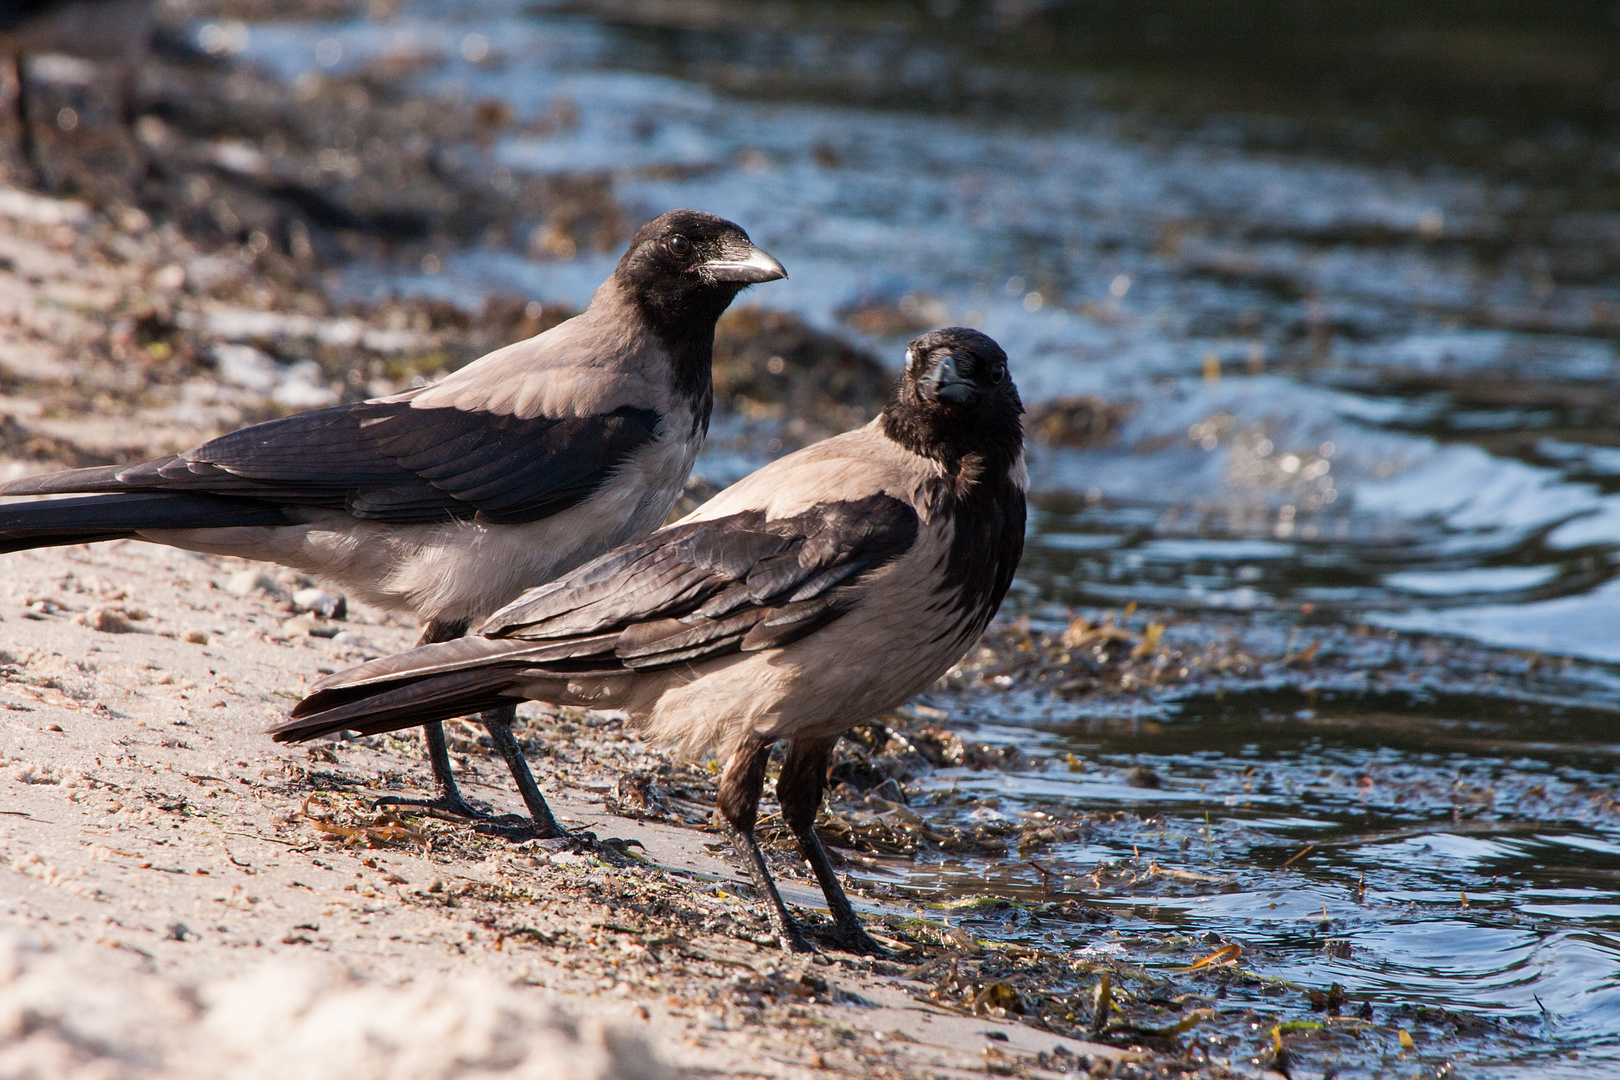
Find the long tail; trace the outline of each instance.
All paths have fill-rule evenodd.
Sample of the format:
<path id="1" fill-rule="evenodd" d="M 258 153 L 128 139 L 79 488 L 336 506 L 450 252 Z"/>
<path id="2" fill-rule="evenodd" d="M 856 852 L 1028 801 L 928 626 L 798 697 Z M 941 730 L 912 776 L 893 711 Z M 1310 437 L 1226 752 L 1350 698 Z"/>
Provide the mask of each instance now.
<path id="1" fill-rule="evenodd" d="M 383 733 L 472 714 L 515 702 L 518 698 L 501 692 L 511 686 L 519 669 L 517 665 L 473 669 L 409 679 L 383 687 L 357 687 L 323 692 L 306 699 L 294 710 L 292 719 L 268 729 L 275 742 L 302 742 L 347 729 L 368 735 Z"/>
<path id="2" fill-rule="evenodd" d="M 276 742 L 305 741 L 343 729 L 375 734 L 471 714 L 523 699 L 513 686 L 545 677 L 544 663 L 567 658 L 578 644 L 489 638 L 475 636 L 423 646 L 362 664 L 324 679 L 291 712 L 289 721 L 269 729 Z M 583 665 L 575 665 L 573 672 L 552 672 L 560 681 L 581 675 Z"/>
<path id="3" fill-rule="evenodd" d="M 0 504 L 0 552 L 127 538 L 146 530 L 157 530 L 285 525 L 297 524 L 302 520 L 289 508 L 258 500 L 207 495 L 136 492 Z"/>

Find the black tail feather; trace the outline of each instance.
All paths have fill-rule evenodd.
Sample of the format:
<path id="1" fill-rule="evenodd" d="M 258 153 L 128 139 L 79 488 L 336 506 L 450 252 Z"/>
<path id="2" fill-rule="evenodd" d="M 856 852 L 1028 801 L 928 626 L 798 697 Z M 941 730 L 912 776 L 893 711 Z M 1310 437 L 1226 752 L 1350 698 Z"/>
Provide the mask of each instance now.
<path id="1" fill-rule="evenodd" d="M 145 530 L 155 530 L 290 525 L 306 520 L 289 508 L 258 500 L 204 495 L 143 492 L 100 495 L 0 504 L 0 552 L 126 538 Z"/>
<path id="2" fill-rule="evenodd" d="M 275 742 L 301 742 L 348 729 L 368 736 L 472 714 L 513 703 L 515 696 L 503 693 L 522 669 L 517 665 L 498 665 L 410 679 L 394 684 L 337 687 L 312 694 L 294 709 L 292 719 L 268 729 Z"/>
<path id="3" fill-rule="evenodd" d="M 62 531 L 30 533 L 23 537 L 12 536 L 0 531 L 0 554 L 48 547 L 67 546 L 130 538 L 136 534 L 127 531 L 116 532 Z"/>

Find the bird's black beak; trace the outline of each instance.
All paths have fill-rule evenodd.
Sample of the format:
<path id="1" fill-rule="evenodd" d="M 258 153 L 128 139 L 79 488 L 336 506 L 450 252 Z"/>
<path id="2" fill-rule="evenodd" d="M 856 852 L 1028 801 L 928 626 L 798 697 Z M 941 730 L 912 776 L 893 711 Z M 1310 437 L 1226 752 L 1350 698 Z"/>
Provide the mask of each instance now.
<path id="1" fill-rule="evenodd" d="M 918 382 L 918 390 L 929 401 L 940 401 L 963 406 L 971 404 L 979 395 L 979 389 L 973 382 L 963 376 L 958 369 L 956 356 L 948 353 L 930 373 Z"/>
<path id="2" fill-rule="evenodd" d="M 788 278 L 787 272 L 778 260 L 749 242 L 743 241 L 728 246 L 721 258 L 709 260 L 693 268 L 708 281 L 748 285 Z"/>

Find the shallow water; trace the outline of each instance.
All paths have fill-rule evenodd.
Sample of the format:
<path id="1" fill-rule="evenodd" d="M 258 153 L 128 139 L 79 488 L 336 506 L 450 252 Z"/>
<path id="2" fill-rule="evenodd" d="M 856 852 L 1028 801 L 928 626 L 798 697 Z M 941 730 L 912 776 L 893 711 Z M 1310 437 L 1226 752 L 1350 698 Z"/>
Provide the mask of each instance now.
<path id="1" fill-rule="evenodd" d="M 737 219 L 793 273 L 757 298 L 858 338 L 843 315 L 865 304 L 981 327 L 1007 345 L 1027 402 L 1091 393 L 1134 406 L 1116 443 L 1096 450 L 1034 449 L 1035 511 L 1018 602 L 1239 612 L 1278 626 L 1357 624 L 1458 635 L 1495 646 L 1617 663 L 1620 538 L 1620 159 L 1612 116 L 1537 97 L 1498 126 L 1467 114 L 1460 76 L 1395 121 L 1352 91 L 1314 98 L 1295 115 L 1205 111 L 1238 99 L 1289 108 L 1287 80 L 1247 94 L 1195 65 L 1172 78 L 1128 53 L 1106 70 L 1020 53 L 1018 32 L 993 38 L 983 60 L 937 26 L 869 5 L 778 5 L 751 21 L 727 21 L 725 6 L 619 5 L 614 14 L 500 0 L 476 6 L 409 0 L 394 21 L 256 26 L 227 40 L 289 75 L 407 53 L 429 57 L 418 83 L 511 103 L 519 123 L 487 153 L 492 170 L 609 173 L 630 216 L 691 204 Z M 941 816 L 987 809 L 950 803 L 959 794 L 1002 799 L 1000 811 L 1125 809 L 1131 814 L 1029 864 L 922 864 L 892 878 L 914 889 L 994 890 L 1029 902 L 1073 891 L 1117 914 L 1116 922 L 1041 931 L 1169 969 L 1199 950 L 1151 959 L 1153 934 L 1215 932 L 1245 942 L 1256 970 L 1315 987 L 1336 981 L 1378 1013 L 1419 1004 L 1500 1020 L 1503 1026 L 1453 1035 L 1468 1076 L 1620 1073 L 1620 831 L 1613 809 L 1617 706 L 1612 681 L 1587 682 L 1560 713 L 1511 695 L 1299 698 L 1297 688 L 1154 700 L 1127 721 L 1094 706 L 970 701 L 980 733 L 1080 767 L 938 775 L 925 786 Z M 607 250 L 541 263 L 500 248 L 448 253 L 438 274 L 376 264 L 351 268 L 344 289 L 424 291 L 473 301 L 492 289 L 582 303 L 615 259 Z M 1157 861 L 1221 877 L 1223 884 L 1086 885 L 1096 864 Z M 756 463 L 717 450 L 699 465 L 720 482 Z M 905 334 L 862 340 L 897 362 Z M 1151 791 L 1122 780 L 1138 764 L 1164 780 Z M 1017 917 L 974 929 L 1018 937 Z M 1348 956 L 1324 956 L 1327 938 L 1349 941 Z"/>
<path id="2" fill-rule="evenodd" d="M 878 869 L 869 881 L 904 881 L 907 891 L 1004 896 L 1031 910 L 1070 899 L 1114 916 L 1102 934 L 1096 922 L 1047 917 L 1035 928 L 1017 910 L 963 911 L 960 921 L 974 933 L 1028 942 L 1061 942 L 1136 964 L 1167 978 L 1228 942 L 1242 943 L 1244 967 L 1291 984 L 1275 992 L 1233 990 L 1227 1004 L 1245 1003 L 1272 1024 L 1301 1014 L 1305 992 L 1342 985 L 1348 1014 L 1369 1002 L 1375 1022 L 1415 1028 L 1429 1065 L 1455 1060 L 1467 1076 L 1598 1075 L 1619 1068 L 1620 992 L 1613 975 L 1620 944 L 1620 828 L 1611 798 L 1618 744 L 1610 710 L 1533 708 L 1489 698 L 1449 695 L 1418 703 L 1409 695 L 1306 695 L 1292 690 L 1190 696 L 1135 720 L 1067 714 L 1042 701 L 1037 729 L 986 717 L 972 737 L 1050 754 L 1058 763 L 1019 774 L 949 770 L 932 778 L 921 814 L 966 824 L 986 806 L 1020 823 L 1032 812 L 1102 814 L 1079 841 L 1056 843 L 987 867 L 947 859 L 892 877 Z M 1339 1053 L 1340 1075 L 1380 1075 L 1377 1036 Z M 1487 1018 L 1491 1026 L 1460 1033 L 1444 1012 Z M 1155 875 L 1155 867 L 1207 876 L 1193 882 Z M 1130 774 L 1149 768 L 1160 786 L 1145 790 Z"/>

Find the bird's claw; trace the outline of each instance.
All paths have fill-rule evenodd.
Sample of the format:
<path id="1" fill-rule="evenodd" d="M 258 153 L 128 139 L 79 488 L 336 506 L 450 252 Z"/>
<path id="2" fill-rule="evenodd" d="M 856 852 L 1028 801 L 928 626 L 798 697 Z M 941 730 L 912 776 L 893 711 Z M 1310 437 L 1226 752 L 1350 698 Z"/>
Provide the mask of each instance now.
<path id="1" fill-rule="evenodd" d="M 788 916 L 786 922 L 774 917 L 769 919 L 772 932 L 783 950 L 791 953 L 810 954 L 819 952 L 813 944 L 808 940 L 795 920 Z"/>
<path id="2" fill-rule="evenodd" d="M 641 840 L 612 837 L 599 839 L 593 832 L 582 830 L 577 832 L 565 831 L 560 836 L 546 836 L 532 835 L 526 838 L 547 841 L 543 846 L 559 851 L 568 850 L 578 854 L 596 854 L 611 853 L 621 856 L 629 856 L 628 848 L 634 846 L 647 850 Z"/>
<path id="3" fill-rule="evenodd" d="M 437 796 L 433 798 L 421 798 L 398 796 L 386 796 L 376 799 L 372 805 L 374 811 L 393 808 L 401 808 L 427 813 L 433 816 L 443 815 L 454 819 L 480 822 L 497 820 L 495 815 L 475 808 L 463 798 L 456 794 Z"/>
<path id="4" fill-rule="evenodd" d="M 858 924 L 852 926 L 836 925 L 816 931 L 817 938 L 838 951 L 882 959 L 892 957 L 893 953 L 875 940 Z"/>
<path id="5" fill-rule="evenodd" d="M 385 796 L 374 801 L 373 810 L 401 809 L 459 823 L 470 822 L 474 831 L 484 835 L 497 836 L 514 843 L 538 839 L 566 838 L 572 835 L 564 832 L 559 835 L 542 830 L 532 819 L 516 814 L 494 814 L 476 808 L 458 795 L 447 796 L 442 795 L 432 798 L 418 798 L 398 796 Z"/>
<path id="6" fill-rule="evenodd" d="M 571 835 L 566 833 L 559 837 L 541 829 L 532 819 L 510 814 L 497 817 L 488 816 L 474 823 L 472 827 L 474 831 L 484 835 L 496 836 L 514 843 L 520 843 L 533 840 L 566 840 Z"/>

